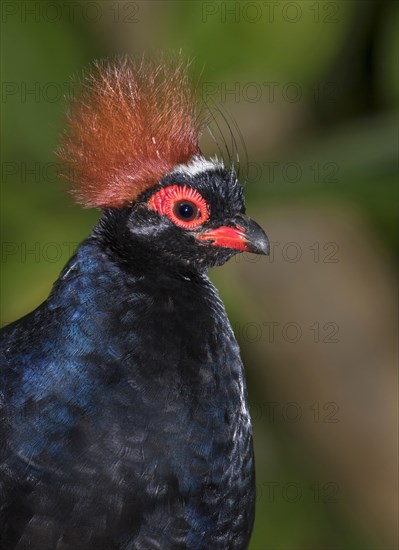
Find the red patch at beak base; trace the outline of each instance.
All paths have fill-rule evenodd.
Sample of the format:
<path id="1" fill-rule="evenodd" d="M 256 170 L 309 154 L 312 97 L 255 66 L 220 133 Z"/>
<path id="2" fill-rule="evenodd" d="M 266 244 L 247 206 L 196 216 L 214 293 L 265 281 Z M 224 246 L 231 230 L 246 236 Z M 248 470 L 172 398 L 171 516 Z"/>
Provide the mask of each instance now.
<path id="1" fill-rule="evenodd" d="M 243 227 L 237 226 L 238 227 L 221 226 L 221 227 L 207 231 L 197 236 L 198 240 L 212 241 L 211 245 L 235 249 L 242 251 L 249 251 L 247 245 L 248 241 Z"/>

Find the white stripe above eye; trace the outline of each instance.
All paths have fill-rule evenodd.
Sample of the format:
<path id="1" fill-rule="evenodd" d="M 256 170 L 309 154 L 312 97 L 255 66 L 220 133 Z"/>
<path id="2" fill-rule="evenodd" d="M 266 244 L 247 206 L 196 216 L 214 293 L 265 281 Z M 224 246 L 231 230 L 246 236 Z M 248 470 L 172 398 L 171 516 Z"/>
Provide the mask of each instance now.
<path id="1" fill-rule="evenodd" d="M 176 166 L 170 173 L 177 173 L 184 174 L 188 175 L 192 177 L 197 175 L 208 170 L 217 170 L 224 169 L 224 165 L 222 161 L 218 160 L 216 156 L 213 158 L 207 159 L 201 156 L 196 156 L 187 164 L 181 164 Z"/>

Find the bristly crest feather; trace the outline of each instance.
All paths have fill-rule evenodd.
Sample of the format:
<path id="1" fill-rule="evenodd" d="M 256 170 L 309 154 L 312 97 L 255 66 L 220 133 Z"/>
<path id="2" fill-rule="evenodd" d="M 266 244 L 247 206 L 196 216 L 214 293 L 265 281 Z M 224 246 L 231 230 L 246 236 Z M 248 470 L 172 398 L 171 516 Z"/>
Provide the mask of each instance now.
<path id="1" fill-rule="evenodd" d="M 85 76 L 81 93 L 73 99 L 67 118 L 67 129 L 64 133 L 57 153 L 67 168 L 64 177 L 72 183 L 72 192 L 76 199 L 86 207 L 122 207 L 133 202 L 145 190 L 154 185 L 176 166 L 188 162 L 199 153 L 199 140 L 200 130 L 193 90 L 188 86 L 187 65 L 180 58 L 176 61 L 144 62 L 135 62 L 127 58 L 105 63 L 97 62 L 92 70 Z"/>

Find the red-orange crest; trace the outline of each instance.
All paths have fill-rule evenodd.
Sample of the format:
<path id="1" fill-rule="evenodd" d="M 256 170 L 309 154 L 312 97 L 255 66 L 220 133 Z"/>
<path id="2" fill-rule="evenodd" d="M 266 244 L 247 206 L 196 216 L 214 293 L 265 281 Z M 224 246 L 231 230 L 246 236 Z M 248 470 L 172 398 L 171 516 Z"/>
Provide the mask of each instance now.
<path id="1" fill-rule="evenodd" d="M 200 152 L 198 144 L 200 129 L 193 93 L 188 84 L 187 67 L 181 60 L 169 63 L 163 62 L 136 63 L 127 59 L 112 62 L 95 64 L 93 70 L 85 76 L 81 92 L 73 101 L 67 117 L 67 129 L 63 135 L 58 155 L 66 165 L 65 177 L 72 183 L 72 192 L 79 202 L 88 207 L 121 207 L 132 203 L 143 191 L 157 183 L 177 165 L 187 163 Z"/>

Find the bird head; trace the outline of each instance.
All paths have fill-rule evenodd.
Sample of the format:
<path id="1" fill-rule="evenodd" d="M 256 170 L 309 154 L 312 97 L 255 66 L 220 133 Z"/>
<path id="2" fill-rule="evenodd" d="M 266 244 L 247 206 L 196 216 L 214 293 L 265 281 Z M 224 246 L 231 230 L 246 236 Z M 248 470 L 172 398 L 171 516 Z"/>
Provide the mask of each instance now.
<path id="1" fill-rule="evenodd" d="M 69 168 L 64 175 L 73 183 L 72 192 L 85 207 L 100 207 L 105 210 L 97 231 L 125 263 L 138 258 L 147 264 L 160 263 L 165 266 L 205 269 L 222 264 L 235 254 L 246 251 L 258 254 L 269 254 L 269 243 L 266 235 L 258 224 L 246 216 L 243 191 L 233 167 L 226 167 L 217 159 L 204 159 L 198 144 L 201 129 L 192 92 L 187 81 L 187 67 L 180 61 L 174 64 L 135 63 L 127 58 L 109 63 L 97 63 L 92 71 L 86 75 L 82 93 L 73 100 L 68 116 L 68 124 L 58 154 Z"/>
<path id="2" fill-rule="evenodd" d="M 131 245 L 128 247 L 140 247 L 141 253 L 159 258 L 166 264 L 207 268 L 222 264 L 235 254 L 246 251 L 261 254 L 268 254 L 269 244 L 265 234 L 258 224 L 245 215 L 243 188 L 237 180 L 234 172 L 224 168 L 223 164 L 216 160 L 206 160 L 197 156 L 190 164 L 179 166 L 161 180 L 159 184 L 144 192 L 126 213 L 121 223 L 126 225 L 128 236 L 123 240 Z M 128 257 L 135 252 L 131 249 L 124 254 Z M 114 212 L 111 217 L 119 217 Z"/>

